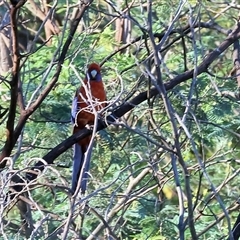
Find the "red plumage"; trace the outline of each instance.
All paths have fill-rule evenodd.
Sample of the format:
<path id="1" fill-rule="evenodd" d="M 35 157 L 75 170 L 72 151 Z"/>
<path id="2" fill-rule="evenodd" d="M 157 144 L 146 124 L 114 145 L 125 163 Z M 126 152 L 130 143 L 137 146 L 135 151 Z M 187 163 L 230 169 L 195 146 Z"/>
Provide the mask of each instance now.
<path id="1" fill-rule="evenodd" d="M 72 112 L 72 122 L 74 123 L 73 134 L 83 129 L 87 125 L 93 125 L 95 120 L 95 111 L 99 112 L 101 110 L 106 106 L 106 95 L 103 82 L 102 81 L 100 65 L 93 63 L 89 65 L 83 85 L 76 91 L 75 97 L 73 101 Z M 79 141 L 79 142 L 74 145 L 74 163 L 73 170 L 72 187 L 72 191 L 75 192 L 77 185 L 78 179 L 82 170 L 82 168 L 85 164 L 83 175 L 83 179 L 81 181 L 81 191 L 84 193 L 86 189 L 86 183 L 87 173 L 89 169 L 90 156 L 88 160 L 85 153 L 89 145 L 91 139 L 91 135 Z"/>

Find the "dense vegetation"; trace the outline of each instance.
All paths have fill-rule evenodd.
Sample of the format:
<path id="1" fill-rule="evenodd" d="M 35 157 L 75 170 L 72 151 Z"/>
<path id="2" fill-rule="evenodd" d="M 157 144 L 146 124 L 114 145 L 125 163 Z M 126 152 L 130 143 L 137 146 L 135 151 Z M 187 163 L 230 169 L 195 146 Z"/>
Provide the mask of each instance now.
<path id="1" fill-rule="evenodd" d="M 239 12 L 240 6 L 236 1 L 178 1 L 174 0 L 124 1 L 58 0 L 0 2 L 1 25 L 0 30 L 0 96 L 0 123 L 1 209 L 0 228 L 3 239 L 177 239 L 238 239 L 240 232 L 237 219 L 239 212 L 239 178 L 240 137 L 239 124 L 240 48 L 239 44 L 240 32 Z M 71 178 L 72 160 L 72 145 L 90 132 L 86 129 L 72 136 L 72 127 L 70 121 L 71 101 L 84 76 L 87 67 L 90 62 L 98 62 L 101 66 L 108 99 L 108 107 L 96 133 L 91 165 L 91 176 L 85 196 L 72 196 L 69 190 Z M 47 165 L 35 180 L 27 181 L 26 174 L 40 160 Z"/>

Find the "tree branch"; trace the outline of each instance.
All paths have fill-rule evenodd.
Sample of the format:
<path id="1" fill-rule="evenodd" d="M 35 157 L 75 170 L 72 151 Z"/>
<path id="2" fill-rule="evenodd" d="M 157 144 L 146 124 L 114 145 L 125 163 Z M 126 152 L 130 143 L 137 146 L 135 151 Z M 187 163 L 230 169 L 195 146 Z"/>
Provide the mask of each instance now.
<path id="1" fill-rule="evenodd" d="M 135 43 L 136 43 L 141 40 L 149 37 L 148 33 L 137 37 L 128 43 L 119 48 L 111 54 L 105 58 L 104 58 L 100 64 L 101 65 L 102 65 L 118 53 L 123 51 L 130 46 Z M 225 30 L 225 29 L 220 27 L 217 23 L 213 23 L 207 22 L 208 23 L 202 22 L 198 23 L 195 23 L 195 25 L 191 26 L 193 28 L 200 28 L 213 29 L 223 34 L 227 35 L 229 34 L 229 30 Z M 184 27 L 180 29 L 174 29 L 170 32 L 170 36 L 171 35 L 178 33 L 181 34 L 173 41 L 175 42 L 181 38 L 185 35 L 191 32 L 190 24 L 189 26 L 189 24 Z M 163 32 L 159 33 L 154 33 L 153 36 L 154 38 L 158 38 L 159 43 L 160 42 L 165 33 L 165 29 Z M 169 44 L 172 45 L 172 44 L 173 43 Z"/>
<path id="2" fill-rule="evenodd" d="M 14 130 L 14 124 L 17 98 L 18 84 L 19 64 L 20 60 L 18 51 L 18 55 L 14 53 L 14 59 L 13 64 L 18 63 L 18 65 L 14 66 L 13 75 L 13 79 L 14 87 L 11 88 L 11 104 L 10 109 L 9 120 L 7 124 L 8 133 L 6 142 L 2 152 L 0 156 L 0 168 L 4 168 L 6 164 L 6 160 L 3 158 L 10 156 L 12 150 L 27 120 L 36 110 L 44 100 L 49 93 L 57 82 L 62 69 L 62 66 L 64 62 L 66 54 L 73 39 L 73 37 L 77 29 L 78 25 L 84 14 L 86 10 L 92 2 L 92 0 L 82 3 L 82 8 L 81 8 L 71 26 L 70 32 L 68 37 L 62 49 L 62 51 L 57 64 L 56 72 L 48 86 L 44 89 L 35 102 L 26 110 L 22 111 L 17 125 Z M 15 17 L 12 26 L 15 32 L 16 30 L 17 23 Z M 16 9 L 13 16 L 11 12 L 11 17 L 16 15 Z M 15 37 L 15 43 L 17 47 L 17 41 Z M 17 33 L 11 35 L 17 36 Z M 17 8 L 13 8 L 13 10 Z M 14 72 L 16 75 L 15 77 Z"/>
<path id="3" fill-rule="evenodd" d="M 12 41 L 12 60 L 13 64 L 12 71 L 12 79 L 10 82 L 10 93 L 11 99 L 9 109 L 9 113 L 6 125 L 6 141 L 3 149 L 1 154 L 2 158 L 7 157 L 10 155 L 13 148 L 15 144 L 14 137 L 14 126 L 16 114 L 17 101 L 18 97 L 18 85 L 19 77 L 20 57 L 18 41 L 17 17 L 17 13 L 18 7 L 17 6 L 12 6 L 11 10 L 10 11 L 11 31 Z"/>
<path id="4" fill-rule="evenodd" d="M 45 14 L 33 0 L 29 0 L 28 2 L 29 4 L 27 6 L 28 9 L 36 14 L 36 15 L 41 21 L 45 21 L 45 19 L 47 16 L 47 14 Z M 58 34 L 60 31 L 59 27 L 53 23 L 50 19 L 49 17 L 46 21 L 45 25 L 47 29 L 48 29 L 54 34 Z M 48 38 L 48 36 L 45 37 Z"/>
<path id="5" fill-rule="evenodd" d="M 131 110 L 136 106 L 148 99 L 153 97 L 159 94 L 158 88 L 153 88 L 149 91 L 146 91 L 141 93 L 128 102 L 125 102 L 115 110 L 107 117 L 105 122 L 99 119 L 98 123 L 97 132 L 105 128 L 110 124 L 112 124 L 118 119 Z M 204 72 L 207 72 L 208 68 L 212 62 L 218 58 L 220 54 L 221 54 L 232 44 L 240 37 L 240 25 L 239 23 L 232 32 L 226 39 L 226 40 L 221 43 L 219 47 L 215 49 L 207 55 L 200 65 L 197 67 L 196 71 L 199 75 Z M 42 158 L 49 164 L 53 164 L 54 160 L 68 149 L 74 144 L 80 140 L 92 134 L 92 131 L 85 128 L 71 136 L 58 145 L 44 156 Z M 164 84 L 165 89 L 168 91 L 172 89 L 176 86 L 183 82 L 192 78 L 194 70 L 192 69 L 181 74 L 170 80 Z M 44 168 L 43 163 L 40 161 L 35 164 L 34 169 L 38 169 L 42 171 Z M 28 178 L 32 179 L 37 178 L 33 174 L 29 174 Z"/>

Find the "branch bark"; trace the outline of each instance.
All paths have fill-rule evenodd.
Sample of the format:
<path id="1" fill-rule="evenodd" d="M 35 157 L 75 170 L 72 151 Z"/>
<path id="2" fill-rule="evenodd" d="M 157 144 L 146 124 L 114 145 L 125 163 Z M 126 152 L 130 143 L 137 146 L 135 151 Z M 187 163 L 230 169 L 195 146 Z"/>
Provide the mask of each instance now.
<path id="1" fill-rule="evenodd" d="M 233 231 L 234 240 L 236 240 L 240 238 L 240 214 L 239 214 L 233 228 L 232 233 Z"/>
<path id="2" fill-rule="evenodd" d="M 114 124 L 115 121 L 131 110 L 136 106 L 148 99 L 153 97 L 159 94 L 158 89 L 154 87 L 150 91 L 146 91 L 141 93 L 128 102 L 126 101 L 109 115 L 104 122 L 101 120 L 98 121 L 97 131 L 107 128 L 109 124 Z M 238 39 L 240 38 L 240 25 L 239 23 L 232 32 L 226 39 L 226 40 L 221 43 L 218 48 L 215 49 L 207 55 L 200 65 L 195 69 L 199 76 L 202 73 L 207 72 L 208 68 L 212 62 L 218 58 L 224 51 Z M 43 159 L 49 164 L 53 164 L 54 160 L 68 149 L 74 144 L 80 140 L 92 134 L 92 131 L 85 128 L 77 133 L 71 136 L 58 145 L 44 156 L 43 155 Z M 192 69 L 181 74 L 170 80 L 164 84 L 165 89 L 168 91 L 172 89 L 179 84 L 192 78 L 193 76 L 194 70 Z M 44 164 L 40 161 L 35 164 L 33 169 L 37 169 L 41 171 L 44 169 Z M 35 174 L 29 173 L 28 178 L 30 179 L 34 179 L 37 177 L 37 173 Z"/>
<path id="3" fill-rule="evenodd" d="M 6 141 L 3 149 L 1 155 L 5 157 L 9 156 L 15 144 L 14 137 L 14 125 L 15 121 L 17 104 L 18 92 L 19 71 L 20 63 L 20 57 L 18 41 L 17 17 L 18 6 L 14 6 L 13 5 L 10 11 L 11 32 L 12 40 L 12 61 L 13 65 L 12 70 L 12 79 L 10 82 L 10 95 L 11 99 L 9 109 L 9 113 L 6 125 Z"/>
<path id="4" fill-rule="evenodd" d="M 29 10 L 30 11 L 35 13 L 36 15 L 41 21 L 45 21 L 45 19 L 47 16 L 47 14 L 42 11 L 36 3 L 32 0 L 28 0 L 29 4 L 27 7 Z M 47 19 L 45 26 L 46 31 L 49 31 L 49 29 L 52 34 L 58 34 L 60 31 L 59 27 L 55 24 L 49 19 Z M 46 39 L 48 39 L 49 35 L 48 37 L 46 33 Z"/>
<path id="5" fill-rule="evenodd" d="M 13 60 L 14 67 L 13 68 L 13 75 L 11 87 L 11 103 L 9 111 L 10 112 L 9 117 L 7 123 L 7 139 L 4 147 L 0 156 L 0 168 L 5 168 L 6 162 L 5 157 L 9 157 L 14 146 L 27 120 L 36 110 L 44 100 L 49 93 L 55 85 L 58 80 L 67 52 L 72 41 L 75 33 L 77 29 L 79 23 L 88 7 L 89 7 L 93 0 L 82 3 L 81 10 L 78 10 L 76 17 L 71 26 L 70 33 L 62 49 L 62 51 L 57 64 L 56 72 L 48 86 L 44 89 L 35 102 L 27 109 L 21 112 L 19 120 L 14 130 L 14 124 L 16 112 L 17 94 L 18 88 L 19 68 L 20 58 L 18 49 L 15 48 L 18 46 L 17 36 L 16 32 L 12 35 L 16 37 L 13 40 L 13 46 L 16 50 L 14 51 Z M 17 24 L 16 15 L 17 7 L 12 9 L 13 13 L 11 11 L 11 16 L 13 19 L 12 26 L 13 30 L 11 31 L 17 31 Z"/>

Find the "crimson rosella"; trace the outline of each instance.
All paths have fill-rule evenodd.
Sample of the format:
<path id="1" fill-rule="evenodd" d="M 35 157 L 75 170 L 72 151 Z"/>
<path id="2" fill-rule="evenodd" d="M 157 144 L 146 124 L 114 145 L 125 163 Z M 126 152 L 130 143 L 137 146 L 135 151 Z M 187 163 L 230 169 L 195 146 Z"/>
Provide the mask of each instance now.
<path id="1" fill-rule="evenodd" d="M 102 79 L 100 65 L 93 63 L 89 65 L 83 84 L 76 92 L 74 99 L 73 99 L 71 115 L 73 125 L 73 133 L 75 133 L 86 127 L 86 125 L 94 125 L 96 117 L 96 114 L 106 106 L 106 95 Z M 90 141 L 92 136 L 88 136 L 78 142 L 74 146 L 73 162 L 72 185 L 72 192 L 75 193 L 78 183 L 80 175 L 81 177 L 80 183 L 81 193 L 85 193 L 86 190 L 88 174 L 90 166 L 91 150 L 92 152 L 91 146 L 88 150 Z"/>

